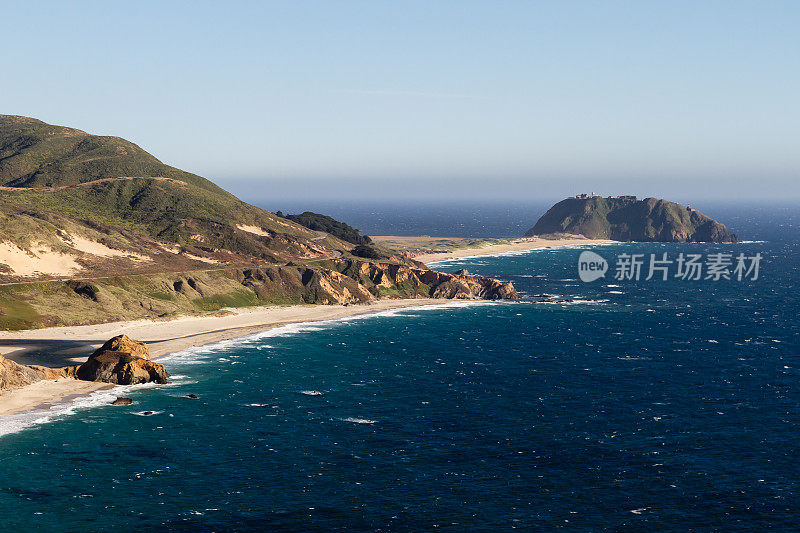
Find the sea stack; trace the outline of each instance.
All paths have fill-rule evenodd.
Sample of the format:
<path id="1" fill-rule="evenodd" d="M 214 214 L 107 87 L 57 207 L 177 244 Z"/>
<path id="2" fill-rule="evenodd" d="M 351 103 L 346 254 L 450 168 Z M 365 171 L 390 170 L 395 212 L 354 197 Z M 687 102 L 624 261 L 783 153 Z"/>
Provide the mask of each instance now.
<path id="1" fill-rule="evenodd" d="M 124 335 L 120 335 L 109 340 L 100 348 L 94 352 L 84 364 L 79 366 L 76 372 L 78 379 L 89 381 L 99 381 L 123 385 L 138 384 L 152 382 L 163 384 L 167 383 L 169 375 L 162 364 L 150 361 L 149 349 L 143 342 L 135 341 Z"/>

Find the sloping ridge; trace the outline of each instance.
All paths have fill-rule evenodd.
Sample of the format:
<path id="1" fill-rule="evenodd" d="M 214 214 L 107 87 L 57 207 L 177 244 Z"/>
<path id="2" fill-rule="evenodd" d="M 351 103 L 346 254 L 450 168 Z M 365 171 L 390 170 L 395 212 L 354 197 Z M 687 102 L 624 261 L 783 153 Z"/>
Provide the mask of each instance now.
<path id="1" fill-rule="evenodd" d="M 738 238 L 724 225 L 694 209 L 661 199 L 651 198 L 636 200 L 630 197 L 592 197 L 588 198 L 569 198 L 559 202 L 549 209 L 524 236 L 531 236 L 564 233 L 581 235 L 595 239 L 609 239 L 623 241 L 661 242 L 737 242 Z"/>
<path id="2" fill-rule="evenodd" d="M 0 216 L 8 211 L 2 206 L 15 205 L 38 216 L 50 212 L 68 218 L 78 225 L 86 225 L 104 232 L 123 229 L 186 247 L 200 247 L 211 253 L 222 250 L 259 260 L 275 262 L 330 257 L 349 249 L 349 245 L 332 236 L 320 239 L 317 232 L 246 203 L 204 178 L 164 164 L 135 144 L 118 137 L 92 135 L 77 129 L 50 125 L 32 118 L 0 114 L 0 185 L 3 189 Z M 0 235 L 13 235 L 18 232 L 3 231 L 11 219 L 0 217 Z M 31 240 L 22 235 L 22 241 L 11 241 L 20 247 L 30 246 Z"/>
<path id="3" fill-rule="evenodd" d="M 10 115 L 0 115 L 0 185 L 14 187 L 54 187 L 71 185 L 100 179 L 130 176 L 174 178 L 221 194 L 229 194 L 209 180 L 188 172 L 166 165 L 134 143 L 118 137 L 93 135 L 74 128 L 51 125 L 32 118 Z"/>
<path id="4" fill-rule="evenodd" d="M 165 165 L 134 144 L 120 138 L 95 136 L 75 129 L 49 125 L 35 119 L 2 115 L 0 124 L 0 329 L 21 329 L 51 325 L 70 325 L 220 311 L 226 307 L 305 303 L 358 303 L 380 298 L 430 297 L 479 299 L 514 298 L 518 296 L 512 285 L 498 280 L 435 273 L 412 259 L 375 244 L 368 258 L 332 232 L 342 230 L 342 237 L 361 237 L 356 230 L 322 215 L 324 230 L 315 230 L 244 202 L 203 178 Z"/>

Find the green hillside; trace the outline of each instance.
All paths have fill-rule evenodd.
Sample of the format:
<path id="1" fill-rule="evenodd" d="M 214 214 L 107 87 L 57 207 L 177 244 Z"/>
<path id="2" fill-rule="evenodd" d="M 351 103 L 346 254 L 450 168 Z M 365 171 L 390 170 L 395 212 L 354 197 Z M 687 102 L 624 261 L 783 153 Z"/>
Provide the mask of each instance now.
<path id="1" fill-rule="evenodd" d="M 368 245 L 372 243 L 370 237 L 361 234 L 360 231 L 352 227 L 347 224 L 336 220 L 329 216 L 308 211 L 294 215 L 290 214 L 284 215 L 284 218 L 291 220 L 310 229 L 327 233 L 332 235 L 344 241 L 357 245 Z"/>
<path id="2" fill-rule="evenodd" d="M 83 222 L 113 226 L 141 232 L 153 238 L 178 244 L 228 250 L 235 253 L 276 261 L 329 256 L 333 253 L 345 251 L 350 246 L 331 236 L 320 237 L 319 233 L 244 202 L 202 177 L 165 165 L 133 143 L 117 137 L 95 136 L 75 129 L 49 125 L 37 120 L 18 116 L 0 115 L 0 185 L 4 186 L 3 199 L 24 208 L 53 212 Z"/>
<path id="3" fill-rule="evenodd" d="M 232 196 L 213 183 L 201 177 L 164 164 L 135 144 L 119 137 L 92 135 L 77 129 L 47 124 L 37 119 L 11 115 L 0 115 L 0 186 L 23 187 L 54 187 L 74 185 L 105 178 L 122 177 L 162 177 L 176 179 L 224 195 Z"/>
<path id="4" fill-rule="evenodd" d="M 298 222 L 247 204 L 202 177 L 167 166 L 134 144 L 120 138 L 97 136 L 23 117 L 0 115 L 0 330 L 215 312 L 225 307 L 298 303 L 345 304 L 365 302 L 378 298 L 436 297 L 447 298 L 516 298 L 513 286 L 494 280 L 436 273 L 395 251 L 368 245 L 371 241 L 349 226 L 324 215 L 305 213 L 297 217 Z"/>

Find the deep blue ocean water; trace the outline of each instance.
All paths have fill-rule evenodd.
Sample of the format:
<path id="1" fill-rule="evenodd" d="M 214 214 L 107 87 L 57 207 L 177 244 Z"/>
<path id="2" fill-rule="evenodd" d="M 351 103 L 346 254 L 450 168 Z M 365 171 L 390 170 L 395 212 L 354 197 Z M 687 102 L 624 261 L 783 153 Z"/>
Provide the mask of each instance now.
<path id="1" fill-rule="evenodd" d="M 326 323 L 290 326 L 260 335 L 182 352 L 165 362 L 175 381 L 167 386 L 140 387 L 125 393 L 136 400 L 132 407 L 106 407 L 110 393 L 83 400 L 70 412 L 0 437 L 0 530 L 87 531 L 151 529 L 174 531 L 241 530 L 333 531 L 524 530 L 609 531 L 796 531 L 800 523 L 800 295 L 800 213 L 796 209 L 731 209 L 719 216 L 749 242 L 731 245 L 623 244 L 590 248 L 610 260 L 619 253 L 761 253 L 764 258 L 758 281 L 602 280 L 587 285 L 577 280 L 578 248 L 465 259 L 435 265 L 442 270 L 464 269 L 509 280 L 528 296 L 545 293 L 580 301 L 569 303 L 484 303 L 410 309 Z M 31 420 L 4 419 L 5 429 Z M 199 400 L 181 398 L 195 392 Z"/>

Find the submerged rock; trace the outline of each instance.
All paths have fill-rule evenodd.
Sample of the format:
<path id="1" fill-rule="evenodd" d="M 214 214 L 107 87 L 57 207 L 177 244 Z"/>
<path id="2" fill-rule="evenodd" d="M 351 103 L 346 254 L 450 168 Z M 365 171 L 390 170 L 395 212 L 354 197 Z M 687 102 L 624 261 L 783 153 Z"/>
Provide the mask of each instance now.
<path id="1" fill-rule="evenodd" d="M 149 361 L 149 350 L 145 344 L 131 339 L 125 335 L 120 335 L 109 340 L 100 348 L 94 352 L 84 364 L 79 366 L 76 373 L 78 379 L 89 381 L 99 381 L 123 385 L 138 384 L 151 382 L 160 383 L 167 383 L 169 375 L 162 364 Z"/>
<path id="2" fill-rule="evenodd" d="M 187 394 L 183 396 L 183 398 L 192 399 L 199 399 L 199 396 L 195 394 Z"/>
<path id="3" fill-rule="evenodd" d="M 119 397 L 111 403 L 113 404 L 111 405 L 130 405 L 134 402 L 131 398 L 123 397 Z"/>

